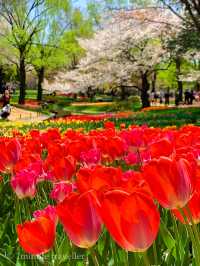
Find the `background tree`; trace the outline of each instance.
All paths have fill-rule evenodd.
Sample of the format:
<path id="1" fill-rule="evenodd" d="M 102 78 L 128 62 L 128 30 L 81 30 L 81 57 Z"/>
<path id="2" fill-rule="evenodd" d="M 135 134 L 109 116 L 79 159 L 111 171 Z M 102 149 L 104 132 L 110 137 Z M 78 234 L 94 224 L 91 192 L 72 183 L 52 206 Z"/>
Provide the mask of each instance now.
<path id="1" fill-rule="evenodd" d="M 78 38 L 82 37 L 90 37 L 92 33 L 93 23 L 93 18 L 96 14 L 93 9 L 93 13 L 89 13 L 89 16 L 85 16 L 79 9 L 73 7 L 70 1 L 66 1 L 60 5 L 56 5 L 51 9 L 49 13 L 47 12 L 44 22 L 42 31 L 35 35 L 33 44 L 32 48 L 30 52 L 30 59 L 31 63 L 36 71 L 38 79 L 38 92 L 37 99 L 42 101 L 42 85 L 44 80 L 45 74 L 48 75 L 53 72 L 58 71 L 65 68 L 71 69 L 75 68 L 78 62 L 80 57 L 84 55 L 84 49 L 81 48 L 78 42 Z M 91 5 L 89 7 L 89 11 L 92 12 Z M 95 19 L 95 23 L 97 23 L 97 16 Z"/>
<path id="2" fill-rule="evenodd" d="M 172 0 L 160 0 L 159 2 L 163 4 L 164 6 L 169 8 L 173 13 L 174 14 L 178 17 L 188 26 L 198 33 L 199 36 L 200 32 L 200 2 L 197 0 L 180 0 L 176 1 Z"/>
<path id="3" fill-rule="evenodd" d="M 143 107 L 149 106 L 148 91 L 150 87 L 149 81 L 149 77 L 158 70 L 157 67 L 160 63 L 168 57 L 168 53 L 163 47 L 162 42 L 163 36 L 166 36 L 174 27 L 169 26 L 168 21 L 170 12 L 160 9 L 150 8 L 152 9 L 142 9 L 127 11 L 118 11 L 112 15 L 111 19 L 103 23 L 102 29 L 97 31 L 93 39 L 87 40 L 81 40 L 80 44 L 86 49 L 87 55 L 81 62 L 78 69 L 75 74 L 69 72 L 66 78 L 72 79 L 76 77 L 76 83 L 78 83 L 77 77 L 80 77 L 80 82 L 79 87 L 82 86 L 84 79 L 90 81 L 84 83 L 92 87 L 102 86 L 103 81 L 118 84 L 122 89 L 122 97 L 123 99 L 126 93 L 124 88 L 127 87 L 125 83 L 131 84 L 134 76 L 140 80 L 138 87 L 140 91 Z M 171 18 L 175 26 L 177 22 L 176 16 L 172 15 Z M 132 83 L 132 87 L 137 85 Z M 108 37 L 110 41 L 107 43 Z"/>
<path id="4" fill-rule="evenodd" d="M 26 62 L 27 56 L 32 46 L 34 36 L 42 30 L 43 16 L 48 8 L 44 0 L 36 0 L 32 1 L 20 0 L 0 0 L 0 15 L 4 22 L 8 25 L 5 31 L 1 32 L 1 36 L 6 40 L 8 44 L 16 49 L 18 60 L 18 70 L 19 74 L 20 90 L 19 103 L 22 104 L 25 102 L 26 78 Z"/>

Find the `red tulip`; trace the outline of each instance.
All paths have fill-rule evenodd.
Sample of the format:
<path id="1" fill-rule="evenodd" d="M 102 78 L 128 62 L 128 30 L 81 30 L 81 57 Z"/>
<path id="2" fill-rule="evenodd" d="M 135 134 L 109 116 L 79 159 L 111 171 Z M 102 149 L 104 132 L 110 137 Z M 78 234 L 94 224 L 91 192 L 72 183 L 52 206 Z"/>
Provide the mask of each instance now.
<path id="1" fill-rule="evenodd" d="M 101 204 L 99 210 L 100 215 L 104 223 L 112 237 L 118 244 L 120 246 L 128 251 L 138 252 L 145 251 L 152 244 L 156 237 L 158 232 L 159 227 L 160 219 L 159 213 L 152 199 L 144 193 L 136 192 L 132 193 L 128 193 L 120 190 L 111 190 L 113 191 L 106 192 L 100 202 Z"/>
<path id="2" fill-rule="evenodd" d="M 1 157 L 0 158 L 0 171 L 4 171 L 8 163 L 8 156 L 6 148 L 6 146 L 5 142 L 0 142 Z"/>
<path id="3" fill-rule="evenodd" d="M 69 155 L 73 156 L 76 160 L 80 160 L 81 151 L 82 152 L 88 150 L 92 148 L 91 143 L 87 143 L 87 139 L 77 139 L 72 141 L 71 141 L 68 146 L 67 149 Z"/>
<path id="4" fill-rule="evenodd" d="M 67 156 L 63 158 L 64 157 L 62 157 L 57 160 L 56 160 L 50 165 L 51 171 L 50 171 L 53 177 L 57 180 L 70 180 L 75 173 L 76 169 L 76 160 L 70 155 Z"/>
<path id="5" fill-rule="evenodd" d="M 150 147 L 151 157 L 154 158 L 159 158 L 161 156 L 165 156 L 167 157 L 171 155 L 173 151 L 173 146 L 168 139 L 164 138 L 166 139 L 161 139 L 151 144 L 150 143 Z"/>
<path id="6" fill-rule="evenodd" d="M 19 242 L 22 247 L 26 252 L 34 255 L 38 255 L 46 253 L 53 247 L 55 236 L 56 229 L 55 224 L 52 220 L 52 219 L 42 216 L 32 221 L 28 221 L 23 224 L 21 224 L 17 225 L 17 232 L 19 240 Z"/>
<path id="7" fill-rule="evenodd" d="M 166 157 L 160 157 L 160 159 L 154 159 L 148 164 L 143 167 L 143 174 L 145 179 L 149 185 L 153 195 L 159 202 L 164 208 L 174 209 L 177 208 L 182 208 L 191 198 L 194 191 L 196 171 L 192 166 L 187 160 L 183 159 L 175 160 L 177 159 L 170 159 Z"/>
<path id="8" fill-rule="evenodd" d="M 49 146 L 47 145 L 53 141 L 60 140 L 61 138 L 60 132 L 58 128 L 51 128 L 46 131 L 47 132 L 42 133 L 40 137 L 45 147 L 47 147 Z"/>
<path id="9" fill-rule="evenodd" d="M 115 123 L 111 121 L 106 121 L 108 122 L 104 122 L 104 127 L 107 129 L 111 129 L 109 128 L 114 129 L 115 127 Z"/>
<path id="10" fill-rule="evenodd" d="M 95 209 L 95 205 L 98 204 L 96 199 L 91 191 L 89 191 L 80 195 L 76 193 L 73 193 L 62 202 L 56 206 L 58 216 L 70 240 L 77 246 L 83 248 L 88 248 L 94 245 L 98 239 L 100 235 L 101 231 L 101 221 Z"/>
<path id="11" fill-rule="evenodd" d="M 198 179 L 196 186 L 195 191 L 192 197 L 188 203 L 186 208 L 185 206 L 182 210 L 184 213 L 185 218 L 182 214 L 179 210 L 173 210 L 174 215 L 183 223 L 187 223 L 186 222 L 191 224 L 192 222 L 196 224 L 198 224 L 200 221 L 200 179 Z M 191 223 L 191 219 L 192 217 L 192 221 Z"/>
<path id="12" fill-rule="evenodd" d="M 0 171 L 4 171 L 5 169 L 12 168 L 16 162 L 20 159 L 21 153 L 21 146 L 17 139 L 12 139 L 8 141 L 3 140 L 5 141 L 0 142 L 1 157 L 0 160 Z"/>
<path id="13" fill-rule="evenodd" d="M 119 186 L 120 183 L 122 178 L 122 170 L 119 168 L 111 167 L 107 167 L 100 165 L 97 166 L 91 169 L 89 168 L 81 168 L 77 174 L 77 186 L 79 191 L 82 192 L 89 191 L 87 190 L 93 189 L 97 191 L 98 190 L 107 190 L 113 187 L 114 186 Z"/>
<path id="14" fill-rule="evenodd" d="M 9 164 L 12 165 L 16 163 L 20 158 L 21 154 L 21 146 L 18 140 L 16 139 L 12 139 L 7 145 L 7 151 L 9 160 Z"/>
<path id="15" fill-rule="evenodd" d="M 106 153 L 112 160 L 117 159 L 124 155 L 124 153 L 126 149 L 126 145 L 124 141 L 120 137 L 114 136 L 115 137 L 110 137 L 106 140 L 108 141 L 104 143 L 105 147 Z"/>
<path id="16" fill-rule="evenodd" d="M 147 193 L 150 196 L 152 196 L 150 189 L 147 183 L 144 179 L 143 174 L 142 176 L 141 172 L 137 172 L 132 170 L 129 170 L 125 172 L 124 171 L 120 186 L 120 189 L 129 193 L 133 193 L 135 190 L 139 188 L 143 190 L 142 191 Z"/>

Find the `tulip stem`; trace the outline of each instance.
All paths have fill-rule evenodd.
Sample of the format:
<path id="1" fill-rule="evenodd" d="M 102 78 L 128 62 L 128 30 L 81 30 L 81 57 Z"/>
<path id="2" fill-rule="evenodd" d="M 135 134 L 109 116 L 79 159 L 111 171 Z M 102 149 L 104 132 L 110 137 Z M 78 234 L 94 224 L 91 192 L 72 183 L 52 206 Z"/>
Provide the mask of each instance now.
<path id="1" fill-rule="evenodd" d="M 188 221 L 188 220 L 183 210 L 181 209 L 179 209 L 180 212 L 184 219 L 186 227 L 191 238 L 193 246 L 195 253 L 195 258 L 197 265 L 200 265 L 200 257 L 199 250 L 198 235 L 192 219 L 191 213 L 188 206 L 186 206 L 186 209 L 188 213 L 189 217 L 189 221 Z M 192 225 L 192 229 L 191 226 L 187 223 L 189 222 L 190 221 Z"/>
<path id="2" fill-rule="evenodd" d="M 99 266 L 99 263 L 97 257 L 96 252 L 93 247 L 92 249 L 91 247 L 90 251 L 93 262 L 95 266 Z"/>
<path id="3" fill-rule="evenodd" d="M 110 245 L 111 243 L 111 250 L 114 261 L 114 265 L 117 265 L 118 261 L 117 256 L 117 252 L 116 247 L 114 241 L 111 240 Z"/>
<path id="4" fill-rule="evenodd" d="M 198 265 L 200 265 L 200 247 L 199 240 L 199 236 L 198 232 L 197 227 L 194 223 L 193 221 L 191 212 L 188 206 L 189 205 L 186 205 L 186 209 L 189 215 L 189 218 L 191 222 L 193 234 L 194 234 L 195 243 L 197 251 L 198 259 Z"/>
<path id="5" fill-rule="evenodd" d="M 186 209 L 189 215 L 189 218 L 191 222 L 195 237 L 196 237 L 196 240 L 199 244 L 199 235 L 197 227 L 194 223 L 193 220 L 191 212 L 188 206 L 189 205 L 186 205 Z"/>
<path id="6" fill-rule="evenodd" d="M 126 266 L 129 266 L 129 255 L 127 250 L 125 254 L 126 258 Z"/>
<path id="7" fill-rule="evenodd" d="M 146 250 L 143 254 L 143 258 L 144 264 L 145 266 L 149 266 L 150 265 L 147 253 L 147 252 Z"/>
<path id="8" fill-rule="evenodd" d="M 180 246 L 179 232 L 175 216 L 171 213 L 173 224 L 175 233 L 176 243 L 176 247 L 175 245 L 176 250 L 177 258 L 180 264 L 181 259 L 180 256 L 180 249 L 179 244 Z"/>
<path id="9" fill-rule="evenodd" d="M 157 250 L 155 241 L 154 240 L 153 247 L 153 251 L 154 257 L 155 265 L 158 265 L 158 261 Z"/>

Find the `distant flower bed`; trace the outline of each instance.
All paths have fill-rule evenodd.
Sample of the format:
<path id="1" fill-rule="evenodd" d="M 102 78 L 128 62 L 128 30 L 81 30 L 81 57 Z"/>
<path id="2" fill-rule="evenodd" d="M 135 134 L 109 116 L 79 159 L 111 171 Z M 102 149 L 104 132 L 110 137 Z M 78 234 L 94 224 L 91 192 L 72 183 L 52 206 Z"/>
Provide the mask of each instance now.
<path id="1" fill-rule="evenodd" d="M 147 111 L 162 110 L 168 110 L 173 108 L 175 107 L 163 106 L 151 106 L 149 107 L 143 108 L 142 111 Z"/>
<path id="2" fill-rule="evenodd" d="M 109 113 L 105 114 L 89 115 L 71 115 L 61 118 L 57 118 L 53 120 L 57 121 L 99 121 L 111 118 L 125 118 L 130 116 L 134 113 L 130 111 L 131 112 L 127 112 Z"/>
<path id="3" fill-rule="evenodd" d="M 39 107 L 41 103 L 38 101 L 34 99 L 29 99 L 25 100 L 25 105 L 24 103 L 23 107 L 38 108 Z"/>

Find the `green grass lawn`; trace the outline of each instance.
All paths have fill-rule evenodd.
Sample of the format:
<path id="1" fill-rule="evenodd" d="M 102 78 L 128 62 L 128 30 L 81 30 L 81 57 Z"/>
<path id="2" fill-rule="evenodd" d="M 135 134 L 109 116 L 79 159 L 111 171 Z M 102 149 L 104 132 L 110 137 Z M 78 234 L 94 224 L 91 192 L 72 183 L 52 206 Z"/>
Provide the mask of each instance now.
<path id="1" fill-rule="evenodd" d="M 86 106 L 82 105 L 84 106 L 68 106 L 64 107 L 64 110 L 69 112 L 76 113 L 81 113 L 92 114 L 96 114 L 105 112 L 109 112 L 109 107 L 111 106 Z"/>
<path id="2" fill-rule="evenodd" d="M 26 90 L 26 99 L 37 99 L 37 90 L 33 89 L 30 89 Z M 11 104 L 15 104 L 18 103 L 19 95 L 19 90 L 16 90 L 14 94 L 12 94 L 11 100 Z"/>
<path id="3" fill-rule="evenodd" d="M 64 107 L 64 110 L 69 112 L 76 113 L 92 114 L 105 113 L 115 112 L 128 111 L 136 111 L 140 110 L 141 106 L 141 104 L 139 103 L 132 103 L 129 101 L 116 101 L 118 102 L 113 102 L 113 104 L 109 105 L 99 105 L 87 106 L 89 105 L 73 106 L 71 105 Z"/>

